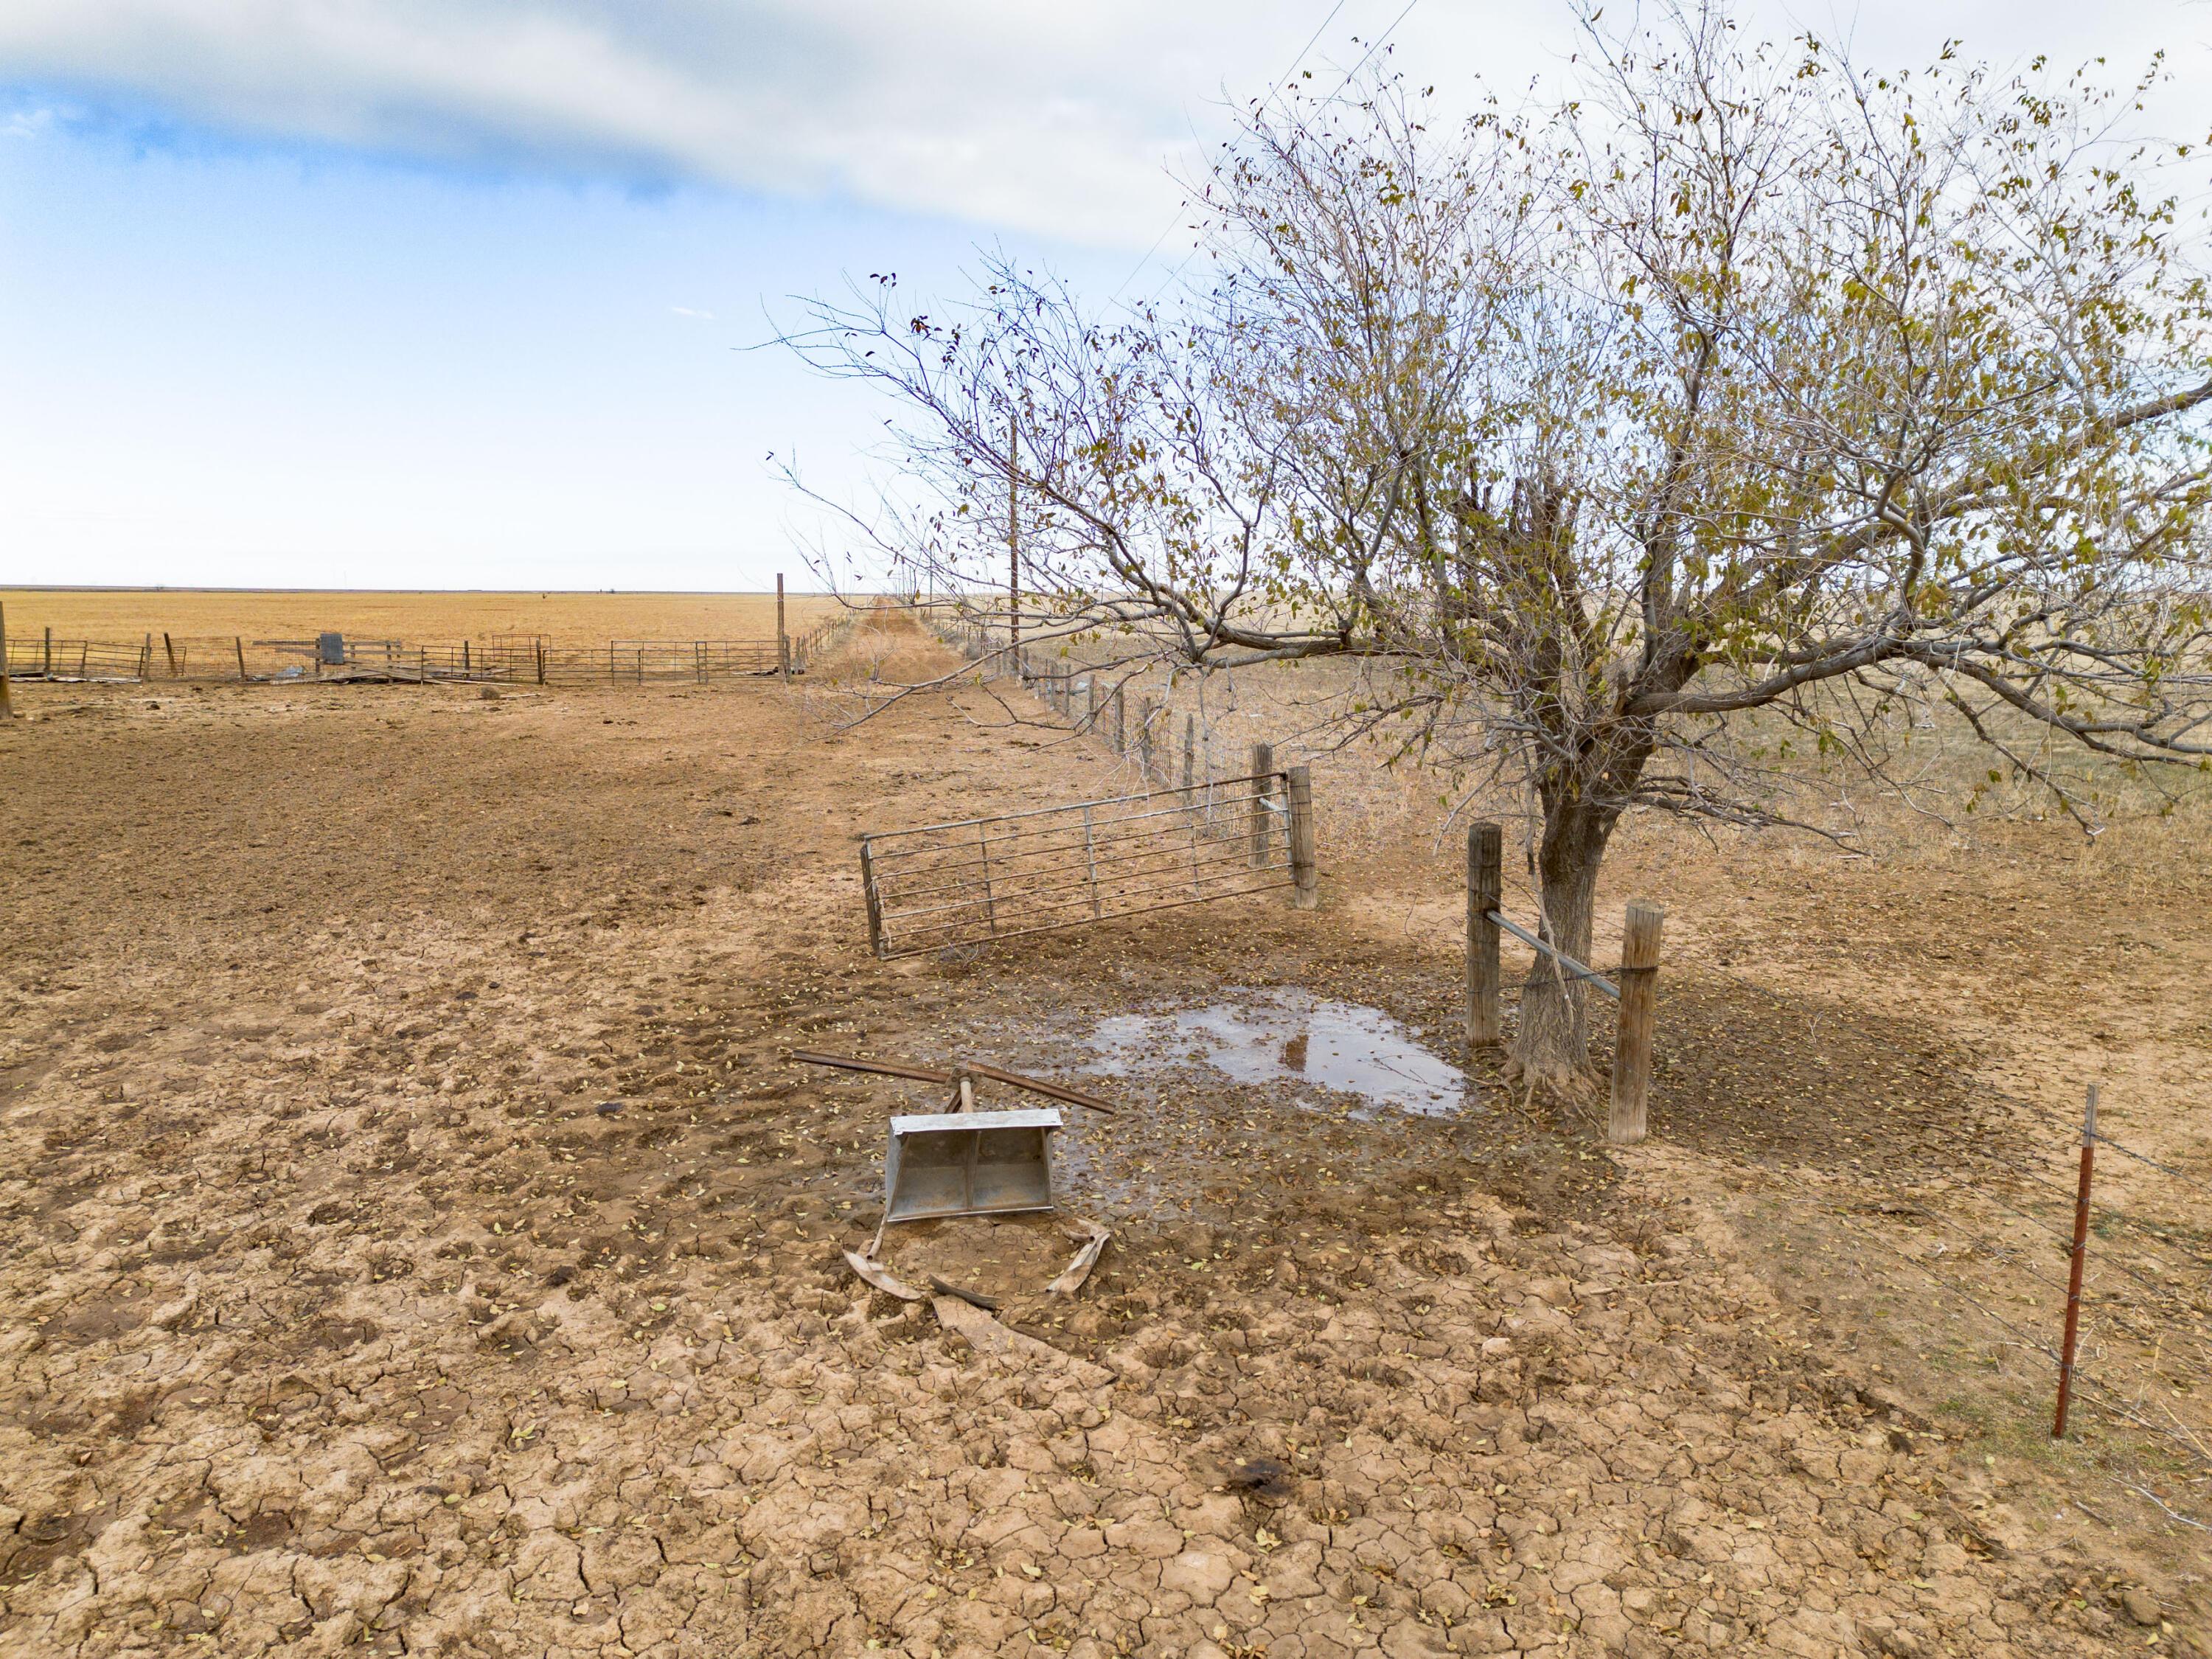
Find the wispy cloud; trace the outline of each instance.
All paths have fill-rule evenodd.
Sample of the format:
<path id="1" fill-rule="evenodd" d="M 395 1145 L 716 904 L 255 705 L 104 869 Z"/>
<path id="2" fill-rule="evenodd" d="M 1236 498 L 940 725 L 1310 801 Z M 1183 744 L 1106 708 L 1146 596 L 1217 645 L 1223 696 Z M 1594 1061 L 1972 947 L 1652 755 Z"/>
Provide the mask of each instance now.
<path id="1" fill-rule="evenodd" d="M 0 125 L 0 137 L 21 140 L 33 140 L 46 137 L 54 130 L 58 113 L 52 107 L 42 107 L 20 108 L 8 113 L 3 125 Z"/>
<path id="2" fill-rule="evenodd" d="M 1323 83 L 1391 27 L 1398 67 L 1455 95 L 1479 73 L 1507 88 L 1563 70 L 1575 40 L 1568 0 L 1436 0 L 1412 9 L 1393 0 L 0 0 L 0 83 L 46 88 L 92 104 L 125 99 L 223 136 L 354 148 L 374 154 L 658 182 L 707 181 L 787 198 L 842 198 L 1114 248 L 1150 246 L 1181 199 L 1165 163 L 1200 163 L 1226 126 L 1221 103 L 1261 94 L 1312 40 L 1304 65 Z M 2128 7 L 2083 7 L 2075 0 L 1921 0 L 1912 7 L 1871 8 L 1850 30 L 1880 56 L 1921 59 L 1954 34 L 1978 58 L 2046 50 L 2061 60 L 2102 51 L 2131 68 L 2154 46 L 2192 40 L 2202 32 L 2193 0 L 2136 0 Z M 1737 0 L 1745 27 L 1785 36 L 1803 26 L 1795 0 Z M 2212 53 L 2173 58 L 2198 117 Z"/>
<path id="3" fill-rule="evenodd" d="M 673 314 L 688 319 L 699 320 L 714 320 L 714 312 L 680 306 L 672 306 L 669 308 Z"/>
<path id="4" fill-rule="evenodd" d="M 842 196 L 1113 246 L 1148 243 L 1177 200 L 1163 159 L 1193 144 L 1193 119 L 1217 127 L 1224 72 L 1265 79 L 1304 42 L 1325 4 L 1295 9 L 1247 0 L 1193 8 L 1184 0 L 1066 0 L 1042 6 L 1006 0 L 945 0 L 926 6 L 807 0 L 10 0 L 0 9 L 0 79 L 150 100 L 167 112 L 232 132 L 421 157 L 712 181 L 785 196 Z"/>

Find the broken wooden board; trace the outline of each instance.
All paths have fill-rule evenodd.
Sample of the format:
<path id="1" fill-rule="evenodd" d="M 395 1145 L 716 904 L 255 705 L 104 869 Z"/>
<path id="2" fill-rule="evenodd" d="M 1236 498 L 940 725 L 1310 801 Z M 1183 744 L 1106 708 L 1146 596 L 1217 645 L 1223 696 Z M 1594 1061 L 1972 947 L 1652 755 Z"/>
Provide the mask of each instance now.
<path id="1" fill-rule="evenodd" d="M 930 1302 L 940 1325 L 960 1334 L 980 1357 L 1005 1359 L 1023 1365 L 1051 1364 L 1066 1369 L 1082 1387 L 1103 1387 L 1115 1381 L 1112 1370 L 1069 1354 L 1006 1326 L 988 1312 L 956 1297 L 939 1295 Z"/>
<path id="2" fill-rule="evenodd" d="M 855 1251 L 846 1250 L 842 1254 L 856 1275 L 873 1287 L 902 1300 L 913 1302 L 925 1299 L 926 1292 L 907 1284 L 892 1274 L 879 1261 Z"/>
<path id="3" fill-rule="evenodd" d="M 1066 1268 L 1047 1285 L 1048 1294 L 1073 1295 L 1086 1282 L 1112 1232 L 1103 1224 L 1084 1218 L 1072 1218 L 1066 1224 L 1066 1231 L 1072 1236 L 1086 1241 Z"/>

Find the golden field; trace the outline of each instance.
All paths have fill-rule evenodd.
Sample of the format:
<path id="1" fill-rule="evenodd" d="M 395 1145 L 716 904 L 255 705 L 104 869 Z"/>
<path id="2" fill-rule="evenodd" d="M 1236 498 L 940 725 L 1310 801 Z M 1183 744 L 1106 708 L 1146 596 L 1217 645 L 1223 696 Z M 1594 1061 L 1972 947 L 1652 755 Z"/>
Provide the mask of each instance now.
<path id="1" fill-rule="evenodd" d="M 307 639 L 322 630 L 433 644 L 504 633 L 544 634 L 553 645 L 583 645 L 612 639 L 713 640 L 772 637 L 775 629 L 775 595 L 769 593 L 265 590 L 163 588 L 0 588 L 9 631 L 27 638 L 51 627 L 57 638 L 129 641 L 166 632 L 178 638 Z M 787 626 L 794 634 L 836 613 L 841 601 L 830 595 L 791 593 L 787 598 Z"/>

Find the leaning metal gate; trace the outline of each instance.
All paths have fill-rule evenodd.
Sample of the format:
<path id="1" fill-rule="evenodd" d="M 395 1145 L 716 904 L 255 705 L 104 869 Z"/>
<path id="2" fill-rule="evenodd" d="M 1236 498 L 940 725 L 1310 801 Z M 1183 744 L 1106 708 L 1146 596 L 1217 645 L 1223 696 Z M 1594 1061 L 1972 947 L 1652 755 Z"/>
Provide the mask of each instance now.
<path id="1" fill-rule="evenodd" d="M 871 943 L 878 957 L 896 957 L 955 946 L 974 945 L 1295 885 L 1286 773 L 1270 773 L 1014 814 L 863 836 L 861 851 Z"/>

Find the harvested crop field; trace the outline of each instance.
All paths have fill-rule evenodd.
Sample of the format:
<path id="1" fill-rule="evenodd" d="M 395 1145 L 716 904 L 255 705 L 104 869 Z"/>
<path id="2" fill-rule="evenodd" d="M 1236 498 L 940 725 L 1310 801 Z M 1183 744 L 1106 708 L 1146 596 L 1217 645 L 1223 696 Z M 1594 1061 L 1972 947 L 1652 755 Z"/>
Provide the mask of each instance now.
<path id="1" fill-rule="evenodd" d="M 434 591 L 48 588 L 0 590 L 9 628 L 20 641 L 50 627 L 58 636 L 131 641 L 149 634 L 204 639 L 310 638 L 321 630 L 436 644 L 475 635 L 537 634 L 559 644 L 592 643 L 610 639 L 687 640 L 773 636 L 775 627 L 774 593 L 452 592 Z M 787 623 L 794 632 L 836 613 L 836 599 L 794 592 L 787 596 Z"/>
<path id="2" fill-rule="evenodd" d="M 1960 1320 L 1915 1275 L 1920 1246 L 1874 1193 L 1976 1194 L 1993 1149 L 2066 1180 L 2063 1118 L 2084 1076 L 2106 1079 L 2115 1133 L 2202 1177 L 2212 1171 L 2201 823 L 2122 825 L 2090 859 L 2055 825 L 1999 825 L 1870 865 L 1638 830 L 1624 842 L 1603 908 L 1645 896 L 1669 908 L 1653 1141 L 1619 1152 L 1589 1121 L 1520 1101 L 1483 1062 L 1462 1109 L 1410 1112 L 1299 1077 L 1224 1070 L 1204 1034 L 1346 1006 L 1455 1061 L 1457 864 L 1421 818 L 1334 841 L 1322 783 L 1322 908 L 1248 898 L 960 955 L 878 963 L 867 951 L 854 833 L 1115 793 L 1123 763 L 988 687 L 898 702 L 864 725 L 827 675 L 809 684 L 561 691 L 451 686 L 23 687 L 1 738 L 0 1221 L 9 1234 L 0 1374 L 0 1652 L 560 1654 L 1561 1655 L 2212 1652 L 2202 1537 L 2124 1491 L 2132 1481 L 2184 1516 L 2212 1507 L 2185 1461 L 2157 1468 L 2103 1429 L 2056 1449 L 2022 1419 L 2017 1371 L 1955 1351 Z M 1108 1095 L 1118 1115 L 1070 1110 L 1061 1153 L 1068 1208 L 1115 1230 L 1093 1278 L 1073 1299 L 1041 1293 L 1073 1247 L 1051 1217 L 917 1224 L 890 1234 L 885 1258 L 999 1299 L 996 1325 L 870 1291 L 844 1263 L 877 1224 L 886 1117 L 937 1105 L 929 1086 L 793 1064 L 794 1048 L 933 1062 L 964 1055 Z M 849 673 L 917 678 L 951 659 L 902 617 L 848 643 Z M 2143 1176 L 2116 1173 L 2115 1194 L 2189 1242 L 2204 1220 Z M 1943 1265 L 2011 1297 L 2010 1261 Z"/>

